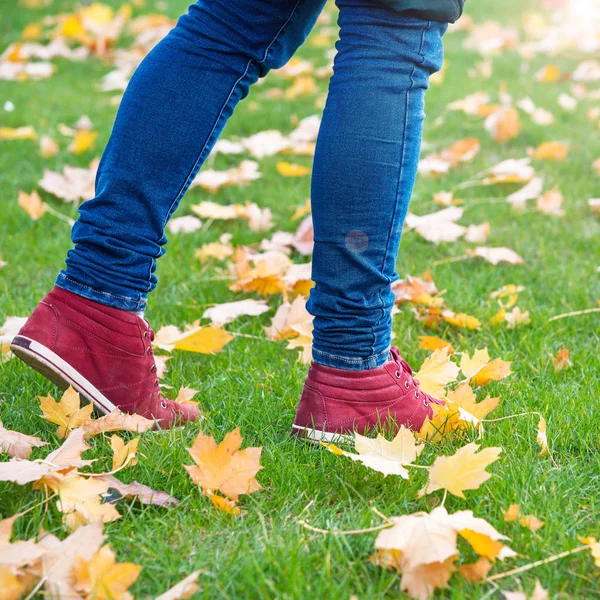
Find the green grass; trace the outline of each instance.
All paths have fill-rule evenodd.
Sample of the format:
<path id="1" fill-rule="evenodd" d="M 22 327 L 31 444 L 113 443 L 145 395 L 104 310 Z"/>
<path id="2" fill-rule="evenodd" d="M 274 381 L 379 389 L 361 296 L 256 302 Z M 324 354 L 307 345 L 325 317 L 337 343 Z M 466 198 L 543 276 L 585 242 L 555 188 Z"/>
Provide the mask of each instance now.
<path id="1" fill-rule="evenodd" d="M 463 253 L 466 243 L 431 245 L 410 232 L 404 235 L 398 266 L 399 274 L 417 274 L 429 267 L 452 309 L 477 316 L 484 323 L 479 331 L 439 330 L 460 351 L 488 346 L 491 356 L 513 361 L 514 375 L 488 389 L 503 400 L 494 417 L 539 410 L 546 415 L 554 462 L 537 456 L 534 416 L 488 424 L 483 444 L 505 449 L 499 461 L 490 468 L 494 477 L 463 500 L 450 496 L 445 504 L 450 511 L 471 509 L 513 539 L 510 545 L 523 556 L 498 569 L 540 559 L 577 546 L 577 535 L 600 535 L 598 426 L 600 322 L 598 313 L 547 323 L 552 315 L 596 306 L 600 295 L 598 279 L 600 223 L 591 217 L 586 198 L 597 196 L 599 180 L 590 165 L 600 154 L 597 132 L 585 116 L 590 100 L 568 114 L 555 104 L 559 93 L 570 91 L 568 82 L 540 85 L 531 74 L 552 61 L 569 73 L 577 64 L 576 56 L 536 57 L 523 75 L 518 54 L 509 51 L 495 58 L 491 80 L 468 79 L 466 71 L 481 59 L 478 54 L 461 49 L 464 33 L 452 33 L 445 38 L 448 67 L 444 84 L 431 87 L 427 100 L 426 141 L 438 150 L 467 135 L 481 138 L 482 150 L 476 159 L 440 180 L 418 180 L 411 209 L 419 215 L 435 210 L 430 193 L 454 186 L 504 158 L 525 156 L 526 148 L 547 140 L 564 140 L 572 145 L 566 163 L 536 162 L 536 171 L 564 193 L 566 216 L 556 219 L 534 211 L 515 213 L 506 203 L 487 201 L 515 190 L 510 186 L 464 190 L 465 223 L 491 222 L 490 246 L 509 246 L 525 258 L 525 266 L 493 266 L 480 260 L 432 264 Z M 263 469 L 257 477 L 264 489 L 241 500 L 243 515 L 234 519 L 218 512 L 198 493 L 181 464 L 190 462 L 187 452 L 199 426 L 142 437 L 140 463 L 122 475 L 174 494 L 183 501 L 171 511 L 122 501 L 123 519 L 106 525 L 107 536 L 119 559 L 145 566 L 132 590 L 136 598 L 154 597 L 195 569 L 202 569 L 200 598 L 399 598 L 398 576 L 369 564 L 374 535 L 329 537 L 305 531 L 296 523 L 300 517 L 324 528 L 356 529 L 378 524 L 372 506 L 391 516 L 430 509 L 434 500 L 416 498 L 426 476 L 418 469 L 409 482 L 381 475 L 322 450 L 293 441 L 288 434 L 307 367 L 297 364 L 295 353 L 269 341 L 239 338 L 214 357 L 175 352 L 165 379 L 171 386 L 195 386 L 206 419 L 200 427 L 220 440 L 226 432 L 239 425 L 247 445 L 263 446 Z M 7 315 L 26 316 L 51 286 L 70 245 L 68 226 L 49 215 L 34 223 L 17 205 L 18 190 L 34 190 L 44 168 L 60 170 L 65 164 L 86 166 L 107 142 L 115 112 L 109 95 L 95 91 L 99 80 L 112 66 L 94 58 L 81 64 L 57 60 L 58 72 L 48 81 L 20 83 L 0 82 L 0 102 L 12 101 L 17 109 L 0 113 L 0 126 L 34 125 L 39 133 L 53 133 L 58 123 L 72 124 L 87 113 L 100 133 L 94 150 L 75 158 L 63 148 L 57 156 L 44 161 L 31 141 L 0 142 L 0 257 L 10 264 L 0 271 L 0 324 Z M 263 236 L 242 225 L 215 223 L 195 234 L 172 236 L 158 270 L 160 282 L 146 313 L 155 328 L 168 324 L 182 325 L 199 318 L 207 304 L 240 299 L 194 259 L 192 250 L 230 230 L 235 244 L 259 242 Z M 522 114 L 523 132 L 504 146 L 496 144 L 483 129 L 480 119 L 446 111 L 446 104 L 482 88 L 494 96 L 503 80 L 516 100 L 526 95 L 558 116 L 552 127 L 538 127 Z M 53 426 L 40 419 L 36 396 L 58 392 L 51 384 L 16 359 L 0 366 L 0 417 L 9 428 L 40 436 L 58 446 Z M 215 198 L 221 203 L 252 201 L 272 208 L 278 228 L 292 231 L 291 213 L 309 194 L 309 178 L 289 179 L 276 175 L 276 157 L 260 161 L 264 178 L 244 188 L 224 188 Z M 599 576 L 587 551 L 499 583 L 506 589 L 531 588 L 537 576 L 555 599 L 600 597 Z M 271 127 L 290 132 L 292 114 L 300 118 L 316 113 L 315 96 L 289 101 L 263 99 L 266 90 L 282 83 L 273 77 L 238 108 L 223 136 L 246 136 Z M 526 285 L 517 305 L 530 312 L 532 324 L 512 330 L 488 324 L 497 308 L 488 293 L 508 283 Z M 27 23 L 74 7 L 74 3 L 58 0 L 42 11 L 12 7 L 0 15 L 0 50 L 13 42 Z M 407 359 L 418 367 L 428 354 L 418 348 L 418 336 L 429 333 L 405 308 L 395 319 L 396 342 Z M 476 22 L 493 17 L 513 26 L 519 23 L 522 3 L 481 0 L 466 5 Z M 41 527 L 62 537 L 61 517 L 53 506 L 46 512 L 39 507 L 17 522 L 17 537 L 33 537 Z M 0 483 L 0 513 L 4 518 L 41 501 L 31 487 Z M 515 502 L 547 523 L 536 533 L 503 520 L 500 510 Z M 470 585 L 455 576 L 449 589 L 438 594 L 445 599 L 479 598 L 491 587 Z M 238 320 L 229 329 L 261 337 L 270 314 Z M 548 357 L 562 347 L 569 347 L 574 366 L 556 375 Z M 109 442 L 97 437 L 89 454 L 108 468 Z M 186 195 L 177 215 L 189 214 L 189 205 L 213 196 L 197 188 Z M 306 44 L 298 54 L 322 66 L 324 51 Z M 75 218 L 76 208 L 41 194 L 55 209 Z M 430 464 L 436 455 L 454 450 L 431 446 L 422 454 L 421 464 Z M 181 0 L 169 2 L 168 13 L 176 17 L 187 5 Z M 219 156 L 215 167 L 233 166 L 237 159 Z M 443 125 L 433 124 L 443 114 Z"/>

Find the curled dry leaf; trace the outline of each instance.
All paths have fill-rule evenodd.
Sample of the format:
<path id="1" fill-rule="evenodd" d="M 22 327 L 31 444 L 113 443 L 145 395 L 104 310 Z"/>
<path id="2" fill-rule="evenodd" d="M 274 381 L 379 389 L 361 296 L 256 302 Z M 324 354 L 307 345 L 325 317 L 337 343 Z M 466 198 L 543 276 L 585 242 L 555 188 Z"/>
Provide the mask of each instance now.
<path id="1" fill-rule="evenodd" d="M 572 367 L 574 365 L 570 359 L 569 348 L 563 348 L 557 351 L 556 356 L 550 356 L 555 372 L 559 372 L 565 369 Z"/>
<path id="2" fill-rule="evenodd" d="M 486 130 L 488 130 L 496 142 L 501 143 L 505 143 L 518 135 L 521 129 L 521 125 L 517 110 L 513 107 L 499 107 L 486 118 L 484 125 Z"/>
<path id="3" fill-rule="evenodd" d="M 468 380 L 472 380 L 475 385 L 481 386 L 486 385 L 491 382 L 500 380 L 511 374 L 510 367 L 511 363 L 498 358 L 490 361 L 489 353 L 486 348 L 475 351 L 472 358 L 466 352 L 462 355 L 460 365 L 461 370 Z"/>
<path id="4" fill-rule="evenodd" d="M 420 344 L 419 342 L 419 347 L 430 351 L 441 350 L 447 349 L 446 350 L 449 355 L 453 355 L 455 351 L 451 343 L 444 340 L 440 338 L 433 336 L 419 336 Z"/>
<path id="5" fill-rule="evenodd" d="M 91 436 L 116 431 L 129 431 L 138 433 L 142 433 L 154 428 L 155 422 L 140 415 L 123 413 L 116 409 L 114 411 L 98 419 L 88 419 L 81 426 L 87 436 Z"/>
<path id="6" fill-rule="evenodd" d="M 124 498 L 135 499 L 143 504 L 160 506 L 168 508 L 179 503 L 179 500 L 166 492 L 154 490 L 147 486 L 136 481 L 129 483 L 123 483 L 114 476 L 106 474 L 98 478 L 107 484 L 109 489 L 115 490 Z M 112 502 L 116 501 L 111 499 Z"/>
<path id="7" fill-rule="evenodd" d="M 0 420 L 0 453 L 6 453 L 11 457 L 25 459 L 30 456 L 33 447 L 41 447 L 48 444 L 36 436 L 27 435 L 13 430 L 6 429 Z"/>
<path id="8" fill-rule="evenodd" d="M 427 215 L 419 216 L 409 213 L 406 218 L 405 225 L 408 229 L 412 229 L 425 239 L 436 244 L 442 242 L 453 242 L 465 234 L 467 230 L 464 226 L 454 223 L 463 216 L 464 209 L 455 206 L 451 206 L 447 208 Z"/>
<path id="9" fill-rule="evenodd" d="M 123 467 L 123 465 L 133 466 L 138 463 L 136 456 L 138 448 L 139 438 L 131 439 L 126 445 L 123 439 L 116 435 L 112 435 L 111 438 L 111 446 L 113 453 L 112 471 L 114 471 Z"/>
<path id="10" fill-rule="evenodd" d="M 536 531 L 544 526 L 544 522 L 532 515 L 522 515 L 518 504 L 512 504 L 506 511 L 502 511 L 504 520 L 508 522 L 518 521 L 520 525 L 526 527 L 532 531 Z"/>
<path id="11" fill-rule="evenodd" d="M 419 493 L 420 496 L 442 489 L 446 490 L 456 496 L 464 498 L 464 491 L 477 489 L 492 476 L 485 469 L 498 458 L 503 449 L 496 447 L 486 448 L 477 453 L 479 446 L 473 442 L 461 447 L 453 456 L 438 456 L 429 470 L 429 482 Z"/>
<path id="12" fill-rule="evenodd" d="M 461 565 L 458 569 L 459 573 L 467 580 L 471 582 L 479 582 L 484 580 L 494 564 L 487 558 L 485 556 L 481 556 L 475 563 Z"/>
<path id="13" fill-rule="evenodd" d="M 547 455 L 549 451 L 547 433 L 547 427 L 546 420 L 541 415 L 538 424 L 536 440 L 541 449 L 537 456 L 543 456 Z"/>
<path id="14" fill-rule="evenodd" d="M 201 572 L 200 569 L 192 573 L 176 584 L 167 591 L 156 598 L 155 600 L 183 600 L 189 598 L 200 589 L 196 582 Z"/>
<path id="15" fill-rule="evenodd" d="M 44 397 L 39 397 L 43 418 L 59 426 L 56 433 L 59 438 L 65 438 L 69 431 L 79 427 L 90 418 L 93 410 L 93 404 L 88 404 L 83 407 L 80 406 L 80 395 L 70 386 L 63 394 L 58 403 L 51 395 Z"/>

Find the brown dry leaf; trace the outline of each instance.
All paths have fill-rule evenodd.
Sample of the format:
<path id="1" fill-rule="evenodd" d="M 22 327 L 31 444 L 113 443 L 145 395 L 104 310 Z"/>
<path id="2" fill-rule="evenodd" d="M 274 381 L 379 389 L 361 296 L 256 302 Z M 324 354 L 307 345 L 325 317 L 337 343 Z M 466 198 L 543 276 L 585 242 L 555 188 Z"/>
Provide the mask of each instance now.
<path id="1" fill-rule="evenodd" d="M 48 209 L 48 205 L 42 200 L 37 191 L 34 190 L 30 195 L 20 189 L 18 196 L 18 205 L 30 216 L 33 221 L 37 221 Z"/>
<path id="2" fill-rule="evenodd" d="M 332 444 L 322 444 L 335 454 L 345 456 L 387 476 L 388 475 L 398 475 L 405 479 L 409 479 L 409 473 L 405 467 L 412 464 L 421 453 L 424 448 L 424 444 L 417 444 L 413 433 L 402 425 L 392 441 L 388 441 L 379 433 L 375 439 L 365 437 L 357 433 L 354 434 L 354 441 L 357 454 L 344 451 Z"/>
<path id="3" fill-rule="evenodd" d="M 484 124 L 485 128 L 489 131 L 496 142 L 501 143 L 505 143 L 517 136 L 521 129 L 521 125 L 517 110 L 513 107 L 500 107 L 487 117 Z"/>
<path id="4" fill-rule="evenodd" d="M 311 321 L 299 324 L 292 325 L 291 327 L 298 335 L 292 339 L 288 340 L 287 349 L 292 349 L 299 348 L 303 351 L 299 355 L 298 360 L 304 364 L 310 364 L 312 360 L 313 325 L 312 320 Z"/>
<path id="5" fill-rule="evenodd" d="M 525 183 L 529 181 L 534 177 L 535 173 L 534 169 L 531 165 L 531 158 L 524 158 L 522 159 L 507 159 L 493 166 L 489 169 L 486 177 L 482 180 L 482 184 L 491 185 L 501 183 Z"/>
<path id="6" fill-rule="evenodd" d="M 569 350 L 568 348 L 563 348 L 558 350 L 555 357 L 551 355 L 551 360 L 554 367 L 555 372 L 559 372 L 565 369 L 572 367 L 574 365 L 570 359 Z"/>
<path id="7" fill-rule="evenodd" d="M 113 453 L 112 471 L 122 468 L 126 464 L 129 466 L 133 466 L 138 463 L 136 456 L 139 442 L 139 438 L 134 439 L 125 444 L 122 438 L 116 435 L 111 435 L 111 446 Z"/>
<path id="8" fill-rule="evenodd" d="M 466 138 L 456 142 L 449 147 L 438 153 L 430 154 L 419 161 L 418 170 L 421 175 L 439 176 L 448 173 L 451 169 L 456 167 L 460 164 L 470 162 L 476 157 L 479 152 L 481 147 L 480 142 L 477 138 Z"/>
<path id="9" fill-rule="evenodd" d="M 498 458 L 503 449 L 496 447 L 486 448 L 477 453 L 479 446 L 472 442 L 459 449 L 453 456 L 438 456 L 429 470 L 429 482 L 419 493 L 420 497 L 440 489 L 444 489 L 456 496 L 464 498 L 464 491 L 477 489 L 492 476 L 485 469 Z"/>
<path id="10" fill-rule="evenodd" d="M 233 255 L 234 251 L 233 247 L 229 241 L 231 239 L 227 233 L 220 237 L 221 241 L 217 242 L 207 243 L 195 250 L 194 256 L 201 261 L 205 261 L 210 258 L 214 258 L 216 260 L 223 260 Z"/>
<path id="11" fill-rule="evenodd" d="M 554 188 L 538 196 L 537 201 L 537 209 L 541 212 L 548 215 L 561 217 L 564 216 L 565 212 L 562 208 L 564 199 L 562 194 L 558 189 Z"/>
<path id="12" fill-rule="evenodd" d="M 489 559 L 482 555 L 475 563 L 461 565 L 458 569 L 459 573 L 467 580 L 471 582 L 480 582 L 484 580 L 494 564 Z"/>
<path id="13" fill-rule="evenodd" d="M 419 347 L 430 351 L 441 350 L 447 349 L 446 350 L 449 355 L 453 355 L 455 351 L 451 343 L 444 340 L 438 337 L 434 336 L 419 336 L 420 344 L 419 342 Z"/>
<path id="14" fill-rule="evenodd" d="M 97 478 L 107 484 L 109 489 L 115 490 L 124 498 L 136 499 L 143 504 L 150 505 L 160 506 L 169 508 L 179 503 L 179 500 L 166 492 L 154 490 L 151 488 L 136 481 L 127 484 L 122 482 L 112 475 L 105 474 Z"/>
<path id="15" fill-rule="evenodd" d="M 415 277 L 408 275 L 406 279 L 394 282 L 391 287 L 396 297 L 395 303 L 410 302 L 416 304 L 423 304 L 426 306 L 439 306 L 443 305 L 443 298 L 432 298 L 438 294 L 438 289 L 433 281 L 429 272 L 420 277 Z"/>
<path id="16" fill-rule="evenodd" d="M 179 404 L 189 404 L 197 406 L 197 402 L 193 400 L 194 396 L 200 391 L 189 387 L 181 387 L 178 392 L 177 396 L 174 401 Z"/>
<path id="17" fill-rule="evenodd" d="M 33 447 L 41 447 L 48 444 L 36 436 L 27 435 L 13 430 L 6 429 L 0 420 L 0 453 L 6 453 L 11 457 L 26 459 L 30 456 Z"/>
<path id="18" fill-rule="evenodd" d="M 511 312 L 505 312 L 504 319 L 507 324 L 507 328 L 512 329 L 518 326 L 530 323 L 530 316 L 528 311 L 522 311 L 518 306 L 514 306 Z"/>
<path id="19" fill-rule="evenodd" d="M 156 598 L 155 600 L 181 600 L 189 598 L 200 589 L 196 582 L 201 573 L 200 569 L 192 573 L 176 584 L 167 591 Z"/>
<path id="20" fill-rule="evenodd" d="M 269 339 L 276 341 L 295 338 L 299 335 L 299 331 L 308 326 L 312 321 L 314 317 L 306 310 L 306 299 L 299 295 L 291 304 L 287 302 L 282 303 L 278 308 L 273 318 L 269 327 L 264 328 L 266 334 Z"/>
<path id="21" fill-rule="evenodd" d="M 14 574 L 11 568 L 0 565 L 0 600 L 19 600 L 26 593 L 26 586 L 19 576 Z"/>
<path id="22" fill-rule="evenodd" d="M 258 316 L 272 309 L 267 305 L 266 300 L 245 299 L 240 301 L 219 304 L 213 307 L 209 308 L 203 313 L 202 318 L 210 319 L 212 324 L 219 327 L 232 322 L 237 318 L 241 316 Z"/>
<path id="23" fill-rule="evenodd" d="M 11 543 L 14 522 L 22 515 L 20 513 L 0 521 L 0 568 L 7 567 L 16 573 L 19 568 L 32 564 L 42 556 L 45 550 L 32 539 L 27 541 L 19 540 Z M 0 586 L 0 598 L 4 590 Z"/>
<path id="24" fill-rule="evenodd" d="M 88 419 L 81 426 L 87 436 L 91 436 L 116 431 L 129 431 L 138 433 L 142 433 L 153 428 L 155 424 L 153 420 L 134 414 L 125 414 L 116 409 L 114 411 L 98 419 Z"/>
<path id="25" fill-rule="evenodd" d="M 200 433 L 196 438 L 192 447 L 187 450 L 196 464 L 192 466 L 184 465 L 194 483 L 200 485 L 203 491 L 215 493 L 219 491 L 227 497 L 236 502 L 241 494 L 247 494 L 257 491 L 261 487 L 254 477 L 261 468 L 260 459 L 262 448 L 247 448 L 241 451 L 242 438 L 238 427 L 227 434 L 222 442 L 218 446 L 213 437 Z"/>
<path id="26" fill-rule="evenodd" d="M 73 574 L 75 582 L 75 589 L 90 600 L 129 600 L 131 596 L 127 590 L 138 578 L 142 567 L 132 563 L 116 563 L 115 556 L 109 545 L 104 545 L 89 561 L 78 556 L 74 559 Z"/>
<path id="27" fill-rule="evenodd" d="M 42 418 L 58 425 L 57 434 L 58 438 L 63 438 L 67 436 L 68 431 L 79 427 L 85 423 L 91 416 L 93 409 L 93 404 L 90 403 L 80 408 L 80 398 L 78 393 L 70 386 L 63 394 L 58 403 L 51 395 L 44 397 L 39 396 Z"/>
<path id="28" fill-rule="evenodd" d="M 209 491 L 205 491 L 204 494 L 206 496 L 210 499 L 215 507 L 222 512 L 229 514 L 237 515 L 241 515 L 241 510 L 237 507 L 235 503 L 227 498 L 213 493 Z"/>
<path id="29" fill-rule="evenodd" d="M 436 398 L 443 398 L 445 394 L 445 387 L 450 383 L 456 380 L 459 371 L 459 367 L 451 361 L 447 348 L 442 350 L 435 350 L 423 363 L 421 367 L 415 376 L 419 380 L 421 389 L 426 393 Z"/>
<path id="30" fill-rule="evenodd" d="M 524 262 L 523 258 L 519 256 L 516 252 L 506 247 L 478 247 L 473 249 L 467 249 L 465 253 L 469 256 L 475 256 L 483 258 L 494 265 L 496 265 L 500 262 L 506 262 L 512 264 L 523 264 Z"/>
<path id="31" fill-rule="evenodd" d="M 534 149 L 532 148 L 528 149 L 528 155 L 532 158 L 540 160 L 545 160 L 562 161 L 566 160 L 569 149 L 569 144 L 553 141 L 547 141 L 549 142 L 544 142 Z"/>
<path id="32" fill-rule="evenodd" d="M 49 136 L 45 135 L 40 138 L 40 155 L 44 158 L 50 158 L 56 155 L 59 151 L 59 145 Z"/>
<path id="33" fill-rule="evenodd" d="M 233 168 L 223 171 L 217 171 L 208 169 L 200 171 L 190 186 L 193 187 L 200 186 L 212 192 L 216 192 L 222 187 L 232 185 L 243 185 L 247 183 L 261 178 L 262 174 L 259 171 L 259 165 L 255 161 L 243 160 L 238 167 Z M 196 213 L 195 207 L 193 205 L 191 208 Z"/>
<path id="34" fill-rule="evenodd" d="M 285 177 L 293 177 L 304 176 L 310 174 L 311 170 L 310 168 L 302 165 L 294 164 L 287 162 L 278 162 L 276 165 L 277 172 Z"/>

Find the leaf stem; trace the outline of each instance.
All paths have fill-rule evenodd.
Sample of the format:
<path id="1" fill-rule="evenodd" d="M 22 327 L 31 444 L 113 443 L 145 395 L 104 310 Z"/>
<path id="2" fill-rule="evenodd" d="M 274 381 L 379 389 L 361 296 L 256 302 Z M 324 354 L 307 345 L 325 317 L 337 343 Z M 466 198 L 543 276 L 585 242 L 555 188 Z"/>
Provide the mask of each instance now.
<path id="1" fill-rule="evenodd" d="M 547 320 L 550 322 L 569 317 L 573 316 L 577 316 L 591 313 L 600 312 L 600 307 L 596 307 L 598 308 L 593 308 L 576 311 L 570 312 L 565 313 L 557 315 Z"/>
<path id="2" fill-rule="evenodd" d="M 351 530 L 339 530 L 335 529 L 331 530 L 323 529 L 315 527 L 302 520 L 298 520 L 297 523 L 304 528 L 317 533 L 337 535 L 357 535 L 374 532 L 389 528 L 393 526 L 393 522 L 388 522 L 381 525 L 363 529 Z"/>

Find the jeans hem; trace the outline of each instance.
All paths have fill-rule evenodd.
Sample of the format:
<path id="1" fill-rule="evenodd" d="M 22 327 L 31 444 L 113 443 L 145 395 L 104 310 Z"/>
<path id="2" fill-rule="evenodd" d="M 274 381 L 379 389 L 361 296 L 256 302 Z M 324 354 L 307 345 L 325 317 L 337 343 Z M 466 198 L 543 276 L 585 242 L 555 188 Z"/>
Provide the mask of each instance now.
<path id="1" fill-rule="evenodd" d="M 382 366 L 387 361 L 390 351 L 389 347 L 378 353 L 366 358 L 343 357 L 334 355 L 318 350 L 313 347 L 313 359 L 315 363 L 325 366 L 330 367 L 347 370 L 371 370 Z"/>
<path id="2" fill-rule="evenodd" d="M 137 299 L 122 296 L 118 296 L 104 291 L 98 290 L 75 280 L 61 272 L 58 276 L 55 282 L 56 286 L 86 298 L 100 303 L 107 306 L 131 312 L 136 311 L 143 311 L 146 307 L 146 298 Z"/>

